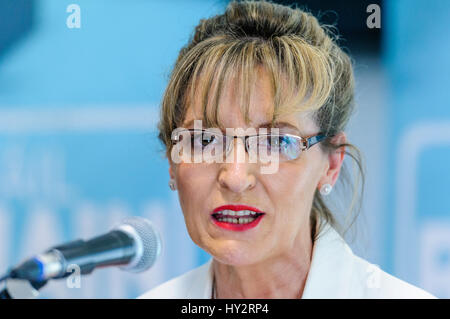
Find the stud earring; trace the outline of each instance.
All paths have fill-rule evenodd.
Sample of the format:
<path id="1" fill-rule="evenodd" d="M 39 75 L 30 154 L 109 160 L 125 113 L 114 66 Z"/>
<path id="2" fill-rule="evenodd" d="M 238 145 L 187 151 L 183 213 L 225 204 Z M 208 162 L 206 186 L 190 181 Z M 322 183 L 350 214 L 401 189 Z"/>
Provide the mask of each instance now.
<path id="1" fill-rule="evenodd" d="M 329 184 L 325 184 L 321 186 L 320 191 L 321 195 L 325 196 L 330 194 L 331 190 L 332 190 L 332 186 Z"/>
<path id="2" fill-rule="evenodd" d="M 173 191 L 177 190 L 176 189 L 176 184 L 174 179 L 170 179 L 169 184 L 170 189 Z"/>

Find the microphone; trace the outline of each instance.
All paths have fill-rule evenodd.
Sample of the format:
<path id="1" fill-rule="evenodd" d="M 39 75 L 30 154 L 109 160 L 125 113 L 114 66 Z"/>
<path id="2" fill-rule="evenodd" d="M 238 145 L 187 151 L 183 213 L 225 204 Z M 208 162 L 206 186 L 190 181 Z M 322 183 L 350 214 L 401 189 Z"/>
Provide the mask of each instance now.
<path id="1" fill-rule="evenodd" d="M 8 277 L 14 279 L 23 279 L 34 283 L 45 282 L 50 279 L 63 278 L 72 274 L 74 265 L 78 267 L 82 275 L 91 273 L 95 268 L 117 266 L 124 270 L 137 273 L 148 269 L 153 266 L 161 251 L 162 247 L 160 236 L 149 220 L 139 217 L 132 217 L 125 220 L 111 231 L 107 233 L 88 240 L 77 240 L 54 247 L 45 252 L 27 260 L 10 271 Z"/>

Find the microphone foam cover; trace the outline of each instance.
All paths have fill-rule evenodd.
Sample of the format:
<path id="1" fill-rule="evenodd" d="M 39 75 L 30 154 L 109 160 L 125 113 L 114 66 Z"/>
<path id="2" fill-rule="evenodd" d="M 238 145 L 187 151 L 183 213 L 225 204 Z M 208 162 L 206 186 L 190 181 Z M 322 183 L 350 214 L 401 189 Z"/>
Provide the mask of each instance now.
<path id="1" fill-rule="evenodd" d="M 126 219 L 122 221 L 122 225 L 128 225 L 134 230 L 133 234 L 137 243 L 142 249 L 138 260 L 130 267 L 125 267 L 122 269 L 133 272 L 141 272 L 146 270 L 153 266 L 161 252 L 162 244 L 158 231 L 154 228 L 152 223 L 147 219 L 135 216 Z"/>

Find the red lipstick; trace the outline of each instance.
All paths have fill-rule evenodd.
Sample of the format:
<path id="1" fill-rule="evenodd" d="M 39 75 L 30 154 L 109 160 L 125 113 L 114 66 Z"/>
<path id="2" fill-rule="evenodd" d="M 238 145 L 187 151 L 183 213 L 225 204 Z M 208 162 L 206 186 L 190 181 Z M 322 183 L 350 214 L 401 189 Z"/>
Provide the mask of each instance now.
<path id="1" fill-rule="evenodd" d="M 224 229 L 235 231 L 244 231 L 256 227 L 259 223 L 265 214 L 265 213 L 258 209 L 257 208 L 245 205 L 224 205 L 219 207 L 215 208 L 211 214 L 211 218 L 214 224 Z M 221 214 L 218 212 L 225 211 L 225 210 L 237 212 L 242 211 L 249 211 L 253 213 L 249 215 L 238 215 L 238 213 L 233 214 Z M 245 221 L 244 223 L 240 223 L 241 221 Z M 248 222 L 249 218 L 252 221 Z"/>

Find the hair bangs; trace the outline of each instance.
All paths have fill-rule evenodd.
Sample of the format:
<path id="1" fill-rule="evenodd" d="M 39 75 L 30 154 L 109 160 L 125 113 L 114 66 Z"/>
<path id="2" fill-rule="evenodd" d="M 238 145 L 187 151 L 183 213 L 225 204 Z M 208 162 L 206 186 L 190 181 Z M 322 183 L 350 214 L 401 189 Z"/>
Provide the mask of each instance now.
<path id="1" fill-rule="evenodd" d="M 280 116 L 295 113 L 318 110 L 329 99 L 333 86 L 333 78 L 332 69 L 323 53 L 300 38 L 289 36 L 274 37 L 271 41 L 265 41 L 257 38 L 237 39 L 225 39 L 219 36 L 206 40 L 194 49 L 203 53 L 196 55 L 197 62 L 193 70 L 187 94 L 187 104 L 199 103 L 195 109 L 197 111 L 196 118 L 203 120 L 206 127 L 216 127 L 224 129 L 219 120 L 220 98 L 225 88 L 231 89 L 233 93 L 238 99 L 239 106 L 246 124 L 250 123 L 249 113 L 250 99 L 259 72 L 266 72 L 271 83 L 274 108 L 272 121 L 275 122 Z"/>
<path id="2" fill-rule="evenodd" d="M 223 41 L 206 49 L 198 60 L 198 62 L 192 74 L 186 98 L 186 104 L 194 106 L 193 108 L 196 112 L 196 118 L 203 119 L 203 125 L 225 129 L 219 119 L 220 99 L 225 89 L 231 90 L 238 99 L 239 106 L 247 125 L 250 121 L 249 112 L 250 99 L 255 81 L 258 62 L 255 46 L 251 41 L 235 41 Z"/>
<path id="3" fill-rule="evenodd" d="M 318 50 L 301 39 L 290 36 L 275 37 L 273 44 L 276 56 L 276 60 L 272 62 L 273 56 L 264 57 L 264 61 L 271 62 L 266 65 L 274 69 L 275 91 L 275 112 L 274 116 L 278 117 L 282 115 L 316 110 L 326 103 L 330 96 L 334 84 L 330 65 L 324 55 Z"/>

